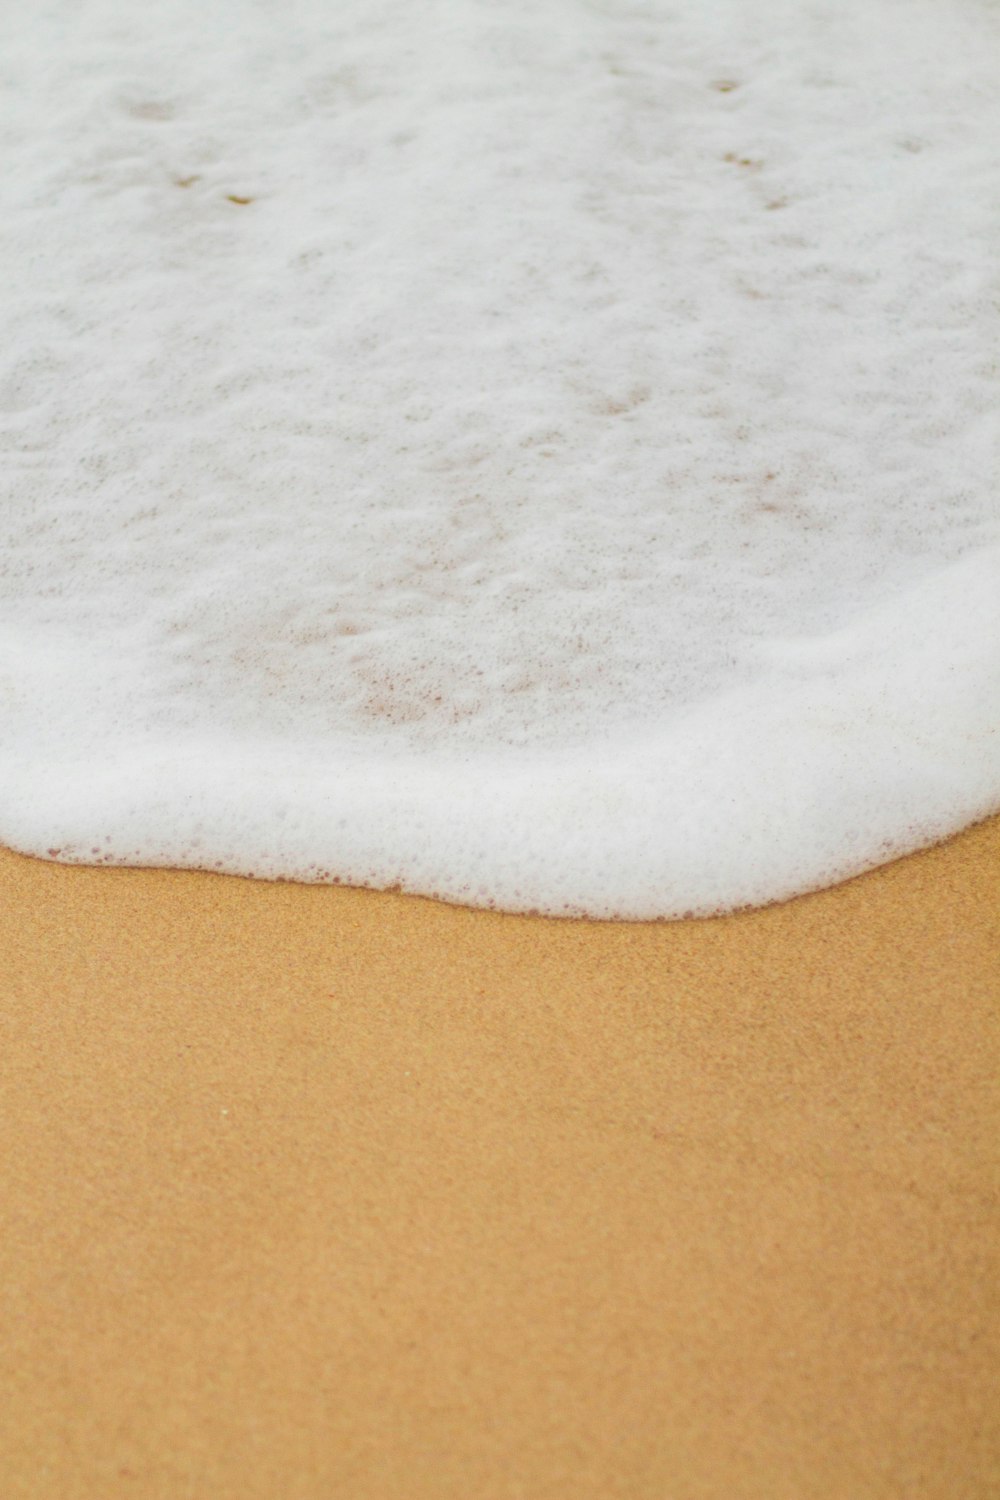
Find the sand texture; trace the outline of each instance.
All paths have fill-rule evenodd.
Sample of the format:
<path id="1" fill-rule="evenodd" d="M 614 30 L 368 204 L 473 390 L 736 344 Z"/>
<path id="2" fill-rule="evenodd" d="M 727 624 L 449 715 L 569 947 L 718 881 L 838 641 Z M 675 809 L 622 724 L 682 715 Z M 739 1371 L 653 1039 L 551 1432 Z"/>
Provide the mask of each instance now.
<path id="1" fill-rule="evenodd" d="M 735 918 L 650 926 L 567 923 L 467 911 L 413 898 L 177 872 L 59 867 L 6 853 L 0 859 L 2 1230 L 0 1240 L 0 1491 L 6 1500 L 474 1500 L 694 1500 L 699 1497 L 977 1499 L 1000 1493 L 997 1348 L 1000 933 L 1000 822 L 831 890 Z"/>

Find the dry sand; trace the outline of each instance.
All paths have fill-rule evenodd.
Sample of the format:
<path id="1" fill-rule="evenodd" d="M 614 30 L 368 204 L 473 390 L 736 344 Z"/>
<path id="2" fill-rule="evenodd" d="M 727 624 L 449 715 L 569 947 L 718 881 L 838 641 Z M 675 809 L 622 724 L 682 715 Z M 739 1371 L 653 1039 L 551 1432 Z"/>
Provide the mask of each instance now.
<path id="1" fill-rule="evenodd" d="M 1000 1493 L 997 1332 L 1000 946 L 1000 821 L 836 889 L 767 910 L 708 922 L 643 926 L 566 923 L 470 912 L 416 899 L 174 872 L 67 868 L 0 854 L 3 1212 L 0 1246 L 0 1495 L 58 1500 L 333 1500 L 612 1500 L 984 1497 Z"/>

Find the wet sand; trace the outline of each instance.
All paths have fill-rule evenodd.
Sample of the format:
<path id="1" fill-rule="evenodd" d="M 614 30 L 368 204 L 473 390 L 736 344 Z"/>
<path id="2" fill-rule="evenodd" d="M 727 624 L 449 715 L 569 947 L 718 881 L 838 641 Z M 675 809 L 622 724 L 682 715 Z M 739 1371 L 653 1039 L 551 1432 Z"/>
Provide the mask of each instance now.
<path id="1" fill-rule="evenodd" d="M 413 898 L 176 872 L 66 868 L 0 852 L 2 1227 L 0 1235 L 0 1495 L 58 1500 L 332 1500 L 612 1500 L 984 1497 L 1000 1493 L 1000 1169 L 1000 820 L 826 893 L 734 918 L 661 925 L 564 923 L 467 911 Z"/>

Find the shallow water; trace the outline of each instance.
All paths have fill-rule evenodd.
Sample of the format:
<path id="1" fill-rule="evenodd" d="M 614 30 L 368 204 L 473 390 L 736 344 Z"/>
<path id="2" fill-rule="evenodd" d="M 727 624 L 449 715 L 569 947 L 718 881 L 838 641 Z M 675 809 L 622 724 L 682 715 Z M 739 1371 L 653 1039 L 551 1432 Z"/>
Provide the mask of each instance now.
<path id="1" fill-rule="evenodd" d="M 997 499 L 997 102 L 1000 20 L 985 2 L 840 6 L 632 3 L 296 5 L 168 3 L 141 17 L 108 0 L 7 20 L 3 72 L 5 338 L 0 356 L 0 441 L 4 446 L 0 599 L 0 838 L 27 851 L 73 859 L 202 865 L 248 873 L 393 885 L 482 904 L 597 915 L 668 916 L 766 901 L 833 880 L 948 833 L 1000 804 L 1000 506 Z"/>

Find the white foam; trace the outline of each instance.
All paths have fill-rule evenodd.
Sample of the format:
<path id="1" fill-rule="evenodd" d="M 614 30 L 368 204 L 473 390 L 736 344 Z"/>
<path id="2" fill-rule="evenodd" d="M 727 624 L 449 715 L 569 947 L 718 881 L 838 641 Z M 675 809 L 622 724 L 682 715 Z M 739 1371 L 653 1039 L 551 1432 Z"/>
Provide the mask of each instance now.
<path id="1" fill-rule="evenodd" d="M 185 865 L 404 888 L 513 909 L 647 917 L 765 902 L 840 878 L 953 831 L 1000 806 L 1000 515 L 997 494 L 997 11 L 983 0 L 803 6 L 797 0 L 621 3 L 262 4 L 171 0 L 150 12 L 89 0 L 4 20 L 0 259 L 7 288 L 0 380 L 4 496 L 0 513 L 0 839 L 62 859 Z"/>

